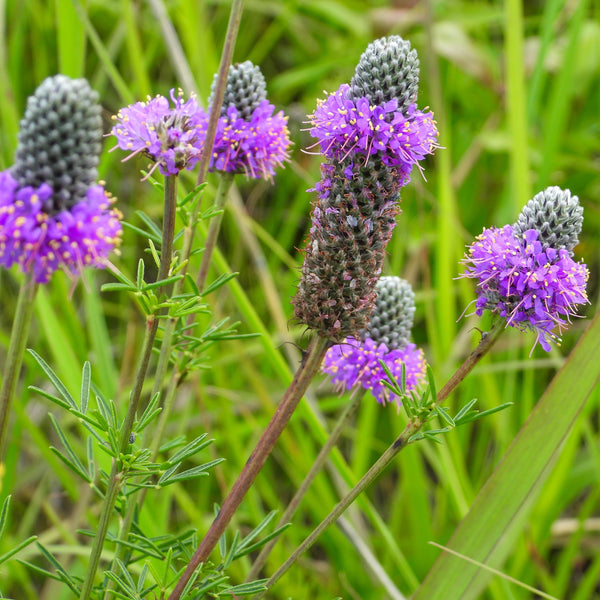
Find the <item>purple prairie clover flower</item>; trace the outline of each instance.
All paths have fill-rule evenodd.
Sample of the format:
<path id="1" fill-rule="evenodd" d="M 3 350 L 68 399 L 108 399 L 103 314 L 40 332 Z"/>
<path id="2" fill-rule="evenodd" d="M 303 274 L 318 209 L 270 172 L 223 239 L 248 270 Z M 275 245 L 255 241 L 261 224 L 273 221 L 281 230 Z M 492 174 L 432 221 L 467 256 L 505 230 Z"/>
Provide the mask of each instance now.
<path id="1" fill-rule="evenodd" d="M 402 348 L 389 350 L 385 343 L 378 344 L 368 337 L 363 342 L 348 338 L 344 343 L 333 346 L 326 353 L 323 367 L 323 371 L 331 375 L 333 383 L 341 389 L 349 390 L 357 386 L 361 386 L 372 393 L 378 403 L 384 404 L 398 399 L 381 382 L 388 379 L 379 361 L 381 360 L 386 364 L 397 381 L 401 380 L 402 364 L 405 368 L 407 392 L 414 389 L 419 385 L 424 375 L 426 367 L 423 352 L 410 342 Z"/>
<path id="2" fill-rule="evenodd" d="M 219 118 L 210 164 L 210 170 L 232 173 L 243 173 L 249 178 L 272 178 L 276 167 L 281 167 L 285 161 L 289 160 L 289 148 L 291 143 L 287 126 L 287 118 L 282 111 L 274 113 L 275 107 L 266 100 L 262 100 L 253 110 L 248 121 L 242 118 L 240 111 L 234 106 L 229 106 L 225 114 Z M 202 138 L 204 138 L 209 116 L 205 115 L 202 125 Z"/>
<path id="3" fill-rule="evenodd" d="M 350 95 L 350 87 L 344 83 L 337 91 L 318 103 L 316 110 L 310 117 L 310 133 L 315 138 L 322 154 L 329 159 L 338 159 L 350 155 L 360 155 L 364 163 L 372 156 L 380 157 L 384 164 L 398 169 L 403 184 L 408 182 L 412 168 L 438 147 L 437 141 L 438 133 L 432 113 L 418 110 L 414 103 L 410 104 L 405 113 L 398 110 L 398 101 L 394 98 L 381 105 L 372 105 L 367 98 L 352 99 Z"/>
<path id="4" fill-rule="evenodd" d="M 106 267 L 108 254 L 119 244 L 122 231 L 120 220 L 122 214 L 116 209 L 111 207 L 113 200 L 100 184 L 89 186 L 85 197 L 69 208 L 54 213 L 45 212 L 44 205 L 51 201 L 53 190 L 48 184 L 42 184 L 37 189 L 30 186 L 21 187 L 9 171 L 0 172 L 0 265 L 8 269 L 15 263 L 20 265 L 23 272 L 32 273 L 36 283 L 47 283 L 56 269 L 61 267 L 75 276 L 84 266 Z"/>
<path id="5" fill-rule="evenodd" d="M 182 169 L 190 169 L 198 162 L 202 150 L 200 126 L 206 116 L 193 96 L 184 102 L 182 90 L 176 95 L 174 89 L 170 89 L 170 96 L 173 107 L 168 99 L 159 95 L 144 102 L 138 102 L 121 109 L 113 118 L 116 122 L 112 129 L 112 134 L 117 138 L 117 147 L 131 153 L 123 160 L 127 160 L 142 152 L 155 163 L 150 172 L 158 167 L 164 176 L 177 175 Z"/>
<path id="6" fill-rule="evenodd" d="M 0 266 L 9 268 L 16 263 L 38 283 L 46 283 L 60 266 L 74 276 L 88 265 L 102 268 L 106 266 L 109 253 L 119 245 L 122 231 L 119 211 L 111 206 L 115 200 L 96 182 L 102 136 L 101 108 L 98 102 L 98 95 L 85 79 L 71 79 L 62 74 L 45 79 L 28 99 L 25 113 L 20 123 L 14 167 L 0 173 Z"/>
<path id="7" fill-rule="evenodd" d="M 478 280 L 478 297 L 476 303 L 476 314 L 481 315 L 486 308 L 505 318 L 508 325 L 524 330 L 533 330 L 537 335 L 536 339 L 545 351 L 551 350 L 550 341 L 560 342 L 560 334 L 570 322 L 577 305 L 587 303 L 586 284 L 589 274 L 585 264 L 573 260 L 570 255 L 570 248 L 544 248 L 539 240 L 540 234 L 536 229 L 530 229 L 516 236 L 513 226 L 507 225 L 502 228 L 485 229 L 471 246 L 463 262 L 466 266 L 463 276 Z"/>

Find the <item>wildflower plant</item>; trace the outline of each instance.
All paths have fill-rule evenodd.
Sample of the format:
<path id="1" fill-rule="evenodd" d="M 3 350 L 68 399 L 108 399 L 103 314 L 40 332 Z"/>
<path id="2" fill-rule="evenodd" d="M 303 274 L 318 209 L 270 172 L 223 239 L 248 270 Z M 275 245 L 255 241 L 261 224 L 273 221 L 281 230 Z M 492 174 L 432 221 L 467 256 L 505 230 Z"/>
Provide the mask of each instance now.
<path id="1" fill-rule="evenodd" d="M 246 177 L 271 179 L 275 173 L 275 169 L 282 166 L 289 158 L 290 141 L 287 120 L 282 111 L 274 113 L 275 108 L 267 99 L 266 82 L 258 66 L 253 65 L 249 60 L 230 67 L 222 106 L 210 162 L 210 170 L 227 173 L 244 173 Z M 202 131 L 205 136 L 208 119 L 208 112 L 202 122 Z M 212 94 L 208 101 L 209 109 L 213 106 Z M 216 85 L 216 77 L 212 85 L 213 95 Z"/>
<path id="2" fill-rule="evenodd" d="M 203 114 L 194 96 L 185 101 L 183 91 L 170 90 L 170 100 L 163 96 L 150 97 L 144 102 L 137 102 L 121 109 L 113 118 L 115 122 L 111 132 L 117 141 L 117 147 L 130 153 L 124 160 L 128 160 L 141 153 L 154 162 L 148 174 L 157 168 L 164 175 L 177 175 L 182 169 L 192 169 L 198 161 L 202 150 L 201 137 L 201 126 Z"/>
<path id="3" fill-rule="evenodd" d="M 321 156 L 320 179 L 314 184 L 309 227 L 296 291 L 291 303 L 300 338 L 310 341 L 271 418 L 227 494 L 228 471 L 219 471 L 217 500 L 211 512 L 201 503 L 215 490 L 199 489 L 199 481 L 222 463 L 208 431 L 186 438 L 191 416 L 209 430 L 213 425 L 196 399 L 205 399 L 209 348 L 220 352 L 222 343 L 256 335 L 238 333 L 216 291 L 235 279 L 235 272 L 209 279 L 225 204 L 236 174 L 244 176 L 247 187 L 261 180 L 277 186 L 278 171 L 290 161 L 291 143 L 287 116 L 267 99 L 267 82 L 258 66 L 249 61 L 231 64 L 243 3 L 234 0 L 220 65 L 206 103 L 173 85 L 168 97 L 151 96 L 117 110 L 109 134 L 126 161 L 141 158 L 151 162 L 140 185 L 152 185 L 165 196 L 161 218 L 137 211 L 144 225 L 125 224 L 145 240 L 146 253 L 134 266 L 118 263 L 122 215 L 97 175 L 103 138 L 100 99 L 85 80 L 59 75 L 46 79 L 29 99 L 20 128 L 14 166 L 0 173 L 0 263 L 22 280 L 0 391 L 0 461 L 12 433 L 7 425 L 25 351 L 36 292 L 61 270 L 75 280 L 85 267 L 108 268 L 115 280 L 103 285 L 100 291 L 125 295 L 135 307 L 127 340 L 141 341 L 125 351 L 113 397 L 103 393 L 96 379 L 97 347 L 83 364 L 76 394 L 38 350 L 30 349 L 31 365 L 45 376 L 46 385 L 30 386 L 30 392 L 59 408 L 67 418 L 48 417 L 55 443 L 50 452 L 86 489 L 76 517 L 92 522 L 79 532 L 90 546 L 70 556 L 54 556 L 55 547 L 68 554 L 73 544 L 50 544 L 31 537 L 0 554 L 0 566 L 29 545 L 21 563 L 39 575 L 60 582 L 79 600 L 127 600 L 262 597 L 375 480 L 404 448 L 421 440 L 440 442 L 443 434 L 509 407 L 509 401 L 478 411 L 476 397 L 448 408 L 443 405 L 509 326 L 535 333 L 535 342 L 548 352 L 587 301 L 588 267 L 574 258 L 583 222 L 583 207 L 570 191 L 551 186 L 530 199 L 514 224 L 486 229 L 467 250 L 462 277 L 476 280 L 475 314 L 493 313 L 492 325 L 440 390 L 422 349 L 411 341 L 416 299 L 409 282 L 384 274 L 389 244 L 401 211 L 401 192 L 416 171 L 424 177 L 426 160 L 440 147 L 433 112 L 419 106 L 420 60 L 409 42 L 394 34 L 374 41 L 364 51 L 350 80 L 318 102 L 307 122 L 311 142 L 306 151 Z M 319 442 L 320 450 L 278 523 L 275 510 L 254 521 L 238 510 L 314 378 L 320 382 L 317 397 L 335 390 L 340 396 L 306 404 L 309 426 L 300 425 Z M 379 405 L 395 404 L 398 414 L 386 413 L 386 431 L 401 422 L 400 431 L 362 477 L 335 448 L 368 393 Z M 339 501 L 282 565 L 272 571 L 266 558 L 291 523 L 300 502 L 331 456 Z M 405 572 L 411 568 L 375 505 L 364 501 L 365 514 Z M 6 465 L 0 462 L 0 538 L 6 533 L 10 500 L 1 486 Z M 261 339 L 282 379 L 288 373 L 265 327 Z M 172 497 L 182 498 L 175 531 L 162 525 Z M 237 281 L 232 287 L 244 316 L 255 318 L 250 301 Z M 175 424 L 172 409 L 189 401 L 186 417 Z M 371 441 L 359 465 L 379 447 Z M 374 571 L 386 587 L 385 571 L 376 564 Z M 242 526 L 232 534 L 228 529 L 233 519 Z M 177 496 L 164 495 L 164 489 L 176 486 Z M 293 482 L 303 477 L 298 463 Z M 348 436 L 348 445 L 366 436 Z M 361 555 L 375 559 L 357 543 Z M 113 310 L 110 326 L 121 317 Z M 236 438 L 231 446 L 246 446 Z"/>
<path id="4" fill-rule="evenodd" d="M 413 165 L 436 148 L 437 131 L 432 115 L 422 118 L 415 111 L 419 74 L 419 61 L 410 44 L 397 35 L 374 41 L 362 55 L 350 85 L 341 87 L 339 91 L 320 104 L 310 118 L 310 133 L 315 137 L 326 161 L 321 166 L 321 180 L 316 186 L 317 198 L 313 205 L 312 223 L 298 290 L 293 302 L 297 320 L 337 344 L 349 336 L 357 338 L 366 327 L 375 302 L 375 285 L 381 274 L 386 247 L 391 237 L 399 209 L 400 188 L 408 182 Z"/>
<path id="5" fill-rule="evenodd" d="M 112 206 L 114 200 L 101 184 L 96 183 L 102 134 L 98 95 L 85 80 L 56 75 L 45 79 L 28 99 L 25 113 L 20 123 L 15 162 L 12 168 L 0 173 L 0 265 L 8 269 L 17 263 L 25 274 L 20 293 L 0 393 L 0 461 L 3 460 L 11 401 L 16 389 L 38 284 L 46 284 L 59 267 L 75 277 L 85 266 L 106 267 L 109 253 L 118 248 L 122 232 L 120 211 Z"/>

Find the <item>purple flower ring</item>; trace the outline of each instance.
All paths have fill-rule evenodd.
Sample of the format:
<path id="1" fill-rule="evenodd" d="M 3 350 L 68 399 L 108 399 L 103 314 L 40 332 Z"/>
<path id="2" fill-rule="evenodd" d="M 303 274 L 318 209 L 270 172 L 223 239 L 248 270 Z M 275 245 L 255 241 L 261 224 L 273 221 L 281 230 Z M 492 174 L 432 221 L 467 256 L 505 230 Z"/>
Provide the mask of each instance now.
<path id="1" fill-rule="evenodd" d="M 463 262 L 467 266 L 463 276 L 476 279 L 478 283 L 478 297 L 476 303 L 476 314 L 481 315 L 485 308 L 506 318 L 508 325 L 524 330 L 529 329 L 537 334 L 536 342 L 546 351 L 551 350 L 550 341 L 560 342 L 560 334 L 570 322 L 577 305 L 587 303 L 586 286 L 589 273 L 585 263 L 573 261 L 566 249 L 543 248 L 538 240 L 539 234 L 535 229 L 526 230 L 521 243 L 516 237 L 512 226 L 507 225 L 502 228 L 485 229 L 471 246 Z M 553 331 L 558 328 L 558 334 Z"/>
<path id="2" fill-rule="evenodd" d="M 19 264 L 24 273 L 32 273 L 36 282 L 45 284 L 59 267 L 76 276 L 85 266 L 106 267 L 108 254 L 119 246 L 122 232 L 120 210 L 111 207 L 113 200 L 101 185 L 97 184 L 89 187 L 85 198 L 68 209 L 53 213 L 44 212 L 43 206 L 52 196 L 54 190 L 47 184 L 42 184 L 36 189 L 30 186 L 19 188 L 18 183 L 9 171 L 0 172 L 0 265 L 8 269 L 14 264 Z"/>
<path id="3" fill-rule="evenodd" d="M 156 163 L 151 171 L 158 167 L 163 176 L 176 175 L 183 169 L 191 169 L 199 160 L 202 148 L 200 127 L 205 117 L 194 96 L 184 102 L 182 90 L 176 95 L 172 88 L 170 95 L 173 107 L 167 98 L 159 95 L 144 102 L 138 102 L 121 109 L 113 118 L 116 122 L 112 129 L 112 134 L 117 138 L 117 147 L 131 153 L 123 160 L 127 160 L 140 153 L 144 153 Z"/>
<path id="4" fill-rule="evenodd" d="M 385 362 L 395 379 L 399 382 L 401 378 L 402 367 L 404 363 L 406 376 L 406 391 L 414 390 L 422 381 L 426 370 L 426 366 L 423 352 L 414 343 L 409 343 L 401 349 L 389 350 L 385 343 L 376 344 L 371 338 L 367 337 L 363 343 L 351 338 L 346 339 L 344 343 L 332 346 L 326 353 L 322 370 L 332 376 L 332 381 L 341 389 L 349 390 L 358 385 L 371 392 L 378 402 L 384 406 L 386 402 L 399 401 L 385 386 L 382 381 L 389 380 L 379 361 Z"/>
<path id="5" fill-rule="evenodd" d="M 379 105 L 371 105 L 366 97 L 355 101 L 350 98 L 348 84 L 342 84 L 337 92 L 332 93 L 324 100 L 319 101 L 316 109 L 310 117 L 310 134 L 318 140 L 311 148 L 318 145 L 322 154 L 328 158 L 340 159 L 353 153 L 364 156 L 365 162 L 370 156 L 380 155 L 385 165 L 398 167 L 404 183 L 408 182 L 413 165 L 419 166 L 419 162 L 438 147 L 438 133 L 432 112 L 419 111 L 414 103 L 409 106 L 405 115 L 397 109 L 398 101 L 394 99 Z"/>
<path id="6" fill-rule="evenodd" d="M 282 111 L 274 114 L 274 106 L 264 99 L 253 111 L 249 121 L 244 120 L 235 106 L 228 107 L 226 116 L 219 117 L 209 170 L 233 173 L 243 173 L 249 178 L 260 178 L 271 179 L 275 173 L 275 167 L 281 167 L 289 158 L 289 148 L 291 144 L 287 124 L 287 118 Z M 205 115 L 202 125 L 202 140 L 205 136 L 209 115 Z"/>

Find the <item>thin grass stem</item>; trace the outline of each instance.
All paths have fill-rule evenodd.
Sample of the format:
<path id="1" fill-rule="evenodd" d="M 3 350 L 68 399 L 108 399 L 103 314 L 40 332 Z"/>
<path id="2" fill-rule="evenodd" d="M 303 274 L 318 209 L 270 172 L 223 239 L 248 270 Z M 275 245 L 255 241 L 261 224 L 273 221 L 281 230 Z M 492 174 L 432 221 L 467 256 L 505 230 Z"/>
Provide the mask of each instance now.
<path id="1" fill-rule="evenodd" d="M 230 173 L 223 173 L 220 178 L 218 190 L 214 201 L 213 210 L 218 211 L 211 219 L 200 266 L 196 281 L 197 287 L 201 293 L 204 288 L 209 270 L 214 248 L 217 240 L 223 216 L 223 210 L 231 187 L 234 179 L 234 174 Z"/>

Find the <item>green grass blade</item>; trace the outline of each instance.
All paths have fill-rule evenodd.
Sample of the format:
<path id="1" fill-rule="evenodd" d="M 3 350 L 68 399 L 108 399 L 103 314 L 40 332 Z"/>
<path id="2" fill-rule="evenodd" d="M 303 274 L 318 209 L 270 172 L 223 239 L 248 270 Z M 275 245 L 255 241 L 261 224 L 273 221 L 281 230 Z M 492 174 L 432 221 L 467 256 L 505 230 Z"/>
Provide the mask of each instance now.
<path id="1" fill-rule="evenodd" d="M 496 568 L 500 566 L 511 549 L 516 536 L 520 531 L 542 485 L 550 473 L 563 443 L 571 430 L 589 395 L 600 378 L 600 364 L 597 359 L 600 348 L 600 313 L 598 313 L 563 366 L 556 375 L 495 471 L 477 497 L 470 510 L 447 545 L 455 551 Z M 468 600 L 478 598 L 490 577 L 490 573 L 449 554 L 441 554 L 412 600 L 436 598 Z"/>

